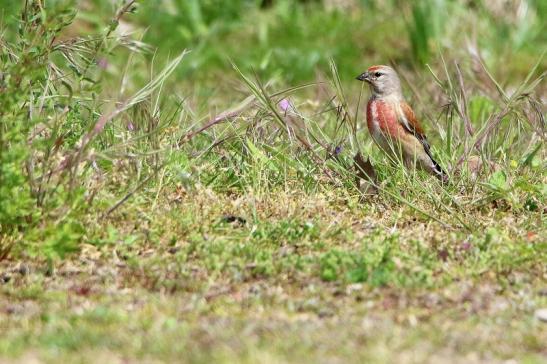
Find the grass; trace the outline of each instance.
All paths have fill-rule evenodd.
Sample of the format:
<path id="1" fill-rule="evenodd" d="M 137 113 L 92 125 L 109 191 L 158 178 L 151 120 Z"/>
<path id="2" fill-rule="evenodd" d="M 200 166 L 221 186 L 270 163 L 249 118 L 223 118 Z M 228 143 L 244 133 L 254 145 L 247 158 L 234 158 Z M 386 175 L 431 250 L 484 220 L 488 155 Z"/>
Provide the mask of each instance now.
<path id="1" fill-rule="evenodd" d="M 543 362 L 547 354 L 547 327 L 535 314 L 547 305 L 545 287 L 547 255 L 545 213 L 544 48 L 542 2 L 527 1 L 515 9 L 499 9 L 491 2 L 425 1 L 413 6 L 396 2 L 348 1 L 336 6 L 311 2 L 274 1 L 270 7 L 251 1 L 176 1 L 110 4 L 112 2 L 29 1 L 3 8 L 0 82 L 0 362 L 310 362 Z M 352 79 L 370 64 L 393 62 L 402 77 L 405 93 L 426 127 L 433 152 L 452 177 L 449 185 L 390 161 L 372 143 L 361 114 L 369 91 Z M 353 163 L 358 151 L 372 164 L 362 163 L 372 180 L 359 178 Z M 476 30 L 476 36 L 461 34 L 464 25 Z"/>

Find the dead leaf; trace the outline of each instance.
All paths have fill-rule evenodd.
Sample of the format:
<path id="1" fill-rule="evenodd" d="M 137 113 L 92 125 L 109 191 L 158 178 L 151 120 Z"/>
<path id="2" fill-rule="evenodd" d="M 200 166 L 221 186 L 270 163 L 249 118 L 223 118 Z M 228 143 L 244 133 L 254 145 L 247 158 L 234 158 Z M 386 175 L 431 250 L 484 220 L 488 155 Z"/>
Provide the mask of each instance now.
<path id="1" fill-rule="evenodd" d="M 354 164 L 356 171 L 356 183 L 360 191 L 365 195 L 374 195 L 378 194 L 378 188 L 376 187 L 378 184 L 378 178 L 376 173 L 369 159 L 364 159 L 360 152 L 357 152 L 354 158 Z"/>
<path id="2" fill-rule="evenodd" d="M 501 168 L 499 164 L 493 161 L 487 161 L 486 164 L 480 156 L 469 156 L 467 160 L 467 168 L 472 178 L 475 179 L 483 172 L 489 173 L 498 171 Z M 462 163 L 459 168 L 457 172 L 461 172 L 462 169 L 465 168 L 465 163 Z"/>

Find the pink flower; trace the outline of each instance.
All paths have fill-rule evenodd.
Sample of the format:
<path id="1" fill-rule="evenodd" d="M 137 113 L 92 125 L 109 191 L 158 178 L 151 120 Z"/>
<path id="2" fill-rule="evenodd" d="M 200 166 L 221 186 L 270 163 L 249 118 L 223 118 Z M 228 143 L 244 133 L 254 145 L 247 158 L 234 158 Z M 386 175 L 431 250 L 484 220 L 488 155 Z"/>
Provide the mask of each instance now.
<path id="1" fill-rule="evenodd" d="M 290 107 L 291 109 L 291 104 L 289 100 L 287 99 L 283 99 L 279 102 L 279 106 L 282 111 L 287 112 Z"/>
<path id="2" fill-rule="evenodd" d="M 102 69 L 105 70 L 106 70 L 108 66 L 108 62 L 106 58 L 101 58 L 97 60 L 97 66 Z"/>

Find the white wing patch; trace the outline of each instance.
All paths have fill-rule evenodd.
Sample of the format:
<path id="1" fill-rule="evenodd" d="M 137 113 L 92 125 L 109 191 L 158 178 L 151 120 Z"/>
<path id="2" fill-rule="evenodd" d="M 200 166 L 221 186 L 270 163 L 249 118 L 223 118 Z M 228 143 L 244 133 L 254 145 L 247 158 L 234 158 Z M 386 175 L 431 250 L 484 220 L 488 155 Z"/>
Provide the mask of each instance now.
<path id="1" fill-rule="evenodd" d="M 377 102 L 372 102 L 371 106 L 372 122 L 373 129 L 375 132 L 379 131 L 379 119 L 378 115 Z"/>
<path id="2" fill-rule="evenodd" d="M 416 136 L 415 132 L 413 132 L 413 128 L 412 128 L 401 107 L 398 103 L 397 105 L 397 109 L 399 118 L 399 120 L 403 125 L 405 129 Z"/>

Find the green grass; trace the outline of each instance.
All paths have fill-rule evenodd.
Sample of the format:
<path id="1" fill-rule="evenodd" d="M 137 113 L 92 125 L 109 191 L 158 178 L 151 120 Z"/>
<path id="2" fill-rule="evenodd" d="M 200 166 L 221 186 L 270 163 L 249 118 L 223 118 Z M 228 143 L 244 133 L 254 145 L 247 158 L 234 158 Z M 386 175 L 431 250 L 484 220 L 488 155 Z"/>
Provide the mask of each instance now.
<path id="1" fill-rule="evenodd" d="M 547 307 L 545 287 L 547 253 L 544 97 L 544 7 L 540 1 L 527 1 L 527 7 L 501 9 L 492 2 L 425 1 L 411 5 L 396 1 L 342 1 L 338 8 L 316 2 L 275 1 L 268 8 L 255 1 L 175 1 L 141 2 L 136 8 L 108 2 L 23 2 L 2 7 L 0 57 L 0 362 L 266 362 L 515 362 L 540 363 L 547 357 L 547 325 L 535 317 L 536 310 Z M 408 99 L 425 126 L 434 154 L 452 177 L 449 185 L 388 160 L 369 138 L 362 110 L 369 93 L 354 77 L 371 64 L 391 62 L 397 67 Z M 371 162 L 377 178 L 357 181 L 353 158 L 358 151 Z M 461 29 L 476 30 L 477 38 Z"/>

